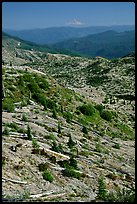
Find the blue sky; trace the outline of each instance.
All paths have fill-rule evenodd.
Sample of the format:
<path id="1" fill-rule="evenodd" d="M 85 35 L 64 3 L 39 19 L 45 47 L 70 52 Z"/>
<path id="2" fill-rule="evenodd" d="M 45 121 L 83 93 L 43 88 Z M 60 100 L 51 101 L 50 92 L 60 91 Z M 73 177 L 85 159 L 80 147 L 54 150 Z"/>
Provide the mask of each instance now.
<path id="1" fill-rule="evenodd" d="M 108 25 L 106 26 L 113 25 L 135 25 L 135 4 L 132 2 L 2 2 L 2 27 L 8 29 L 15 29 L 19 30 L 24 29 L 43 28 L 57 26 L 91 26 Z"/>

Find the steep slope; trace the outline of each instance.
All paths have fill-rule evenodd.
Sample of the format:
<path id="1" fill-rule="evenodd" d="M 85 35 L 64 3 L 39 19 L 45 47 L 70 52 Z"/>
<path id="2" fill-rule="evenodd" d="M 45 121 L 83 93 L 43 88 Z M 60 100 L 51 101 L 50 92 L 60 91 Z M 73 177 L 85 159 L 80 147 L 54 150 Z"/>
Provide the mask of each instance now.
<path id="1" fill-rule="evenodd" d="M 2 172 L 3 184 L 2 186 L 3 198 L 16 201 L 21 200 L 30 201 L 39 199 L 39 201 L 96 201 L 99 194 L 98 185 L 98 181 L 102 174 L 108 191 L 112 190 L 116 193 L 115 185 L 121 188 L 134 189 L 135 165 L 134 160 L 134 130 L 125 122 L 122 114 L 118 112 L 102 106 L 104 112 L 100 112 L 100 108 L 90 99 L 83 98 L 73 91 L 58 85 L 53 78 L 48 78 L 45 74 L 29 68 L 26 73 L 26 67 L 14 67 L 8 68 L 3 67 L 3 80 L 6 96 L 3 100 L 2 105 L 3 112 L 2 115 L 2 160 L 3 168 Z M 107 112 L 109 116 L 104 116 L 101 114 Z"/>
<path id="2" fill-rule="evenodd" d="M 38 44 L 48 44 L 55 43 L 72 38 L 77 37 L 83 37 L 87 35 L 99 33 L 104 32 L 109 30 L 113 30 L 119 32 L 121 32 L 131 30 L 135 30 L 135 26 L 133 25 L 121 25 L 117 26 L 99 26 L 83 27 L 77 28 L 79 27 L 54 27 L 42 29 L 23 30 L 16 31 L 12 30 L 3 30 L 6 32 L 11 35 L 19 37 L 24 40 L 25 40 L 37 43 Z"/>
<path id="3" fill-rule="evenodd" d="M 90 59 L 79 57 L 73 57 L 65 55 L 40 52 L 31 50 L 32 61 L 28 60 L 18 62 L 16 55 L 13 61 L 11 49 L 15 52 L 14 47 L 9 41 L 9 45 L 5 46 L 5 51 L 2 58 L 7 59 L 6 52 L 11 58 L 11 63 L 2 65 L 2 77 L 4 96 L 2 103 L 2 196 L 4 201 L 54 201 L 65 202 L 72 201 L 76 202 L 80 201 L 84 202 L 103 201 L 134 201 L 135 193 L 135 94 L 134 85 L 135 57 L 134 53 L 125 57 L 113 60 L 109 60 L 102 58 L 94 58 Z M 26 54 L 26 49 L 22 49 L 21 55 Z M 38 57 L 45 54 L 45 57 Z"/>
<path id="4" fill-rule="evenodd" d="M 113 31 L 107 31 L 102 33 L 86 36 L 86 37 L 70 39 L 66 41 L 57 43 L 52 46 L 55 48 L 65 49 L 69 51 L 72 51 L 84 56 L 93 57 L 99 56 L 104 57 L 109 59 L 114 58 L 121 57 L 128 54 L 133 51 L 135 50 L 135 32 L 133 31 L 128 31 L 117 33 L 119 32 Z"/>
<path id="5" fill-rule="evenodd" d="M 14 64 L 22 64 L 26 62 L 30 62 L 34 60 L 41 61 L 41 57 L 46 55 L 45 54 L 44 52 L 53 51 L 53 50 L 45 46 L 45 47 L 40 46 L 33 43 L 27 42 L 15 37 L 12 37 L 5 33 L 2 33 L 2 57 L 3 63 L 8 63 L 12 62 Z"/>
<path id="6" fill-rule="evenodd" d="M 12 61 L 13 64 L 19 65 L 23 64 L 27 62 L 31 62 L 35 61 L 39 62 L 39 63 L 43 61 L 46 57 L 47 52 L 54 53 L 62 53 L 66 54 L 75 55 L 75 53 L 67 51 L 63 49 L 55 49 L 50 47 L 46 45 L 40 45 L 30 42 L 19 39 L 21 38 L 13 37 L 11 36 L 6 33 L 3 32 L 2 35 L 2 57 L 3 63 L 8 64 Z"/>

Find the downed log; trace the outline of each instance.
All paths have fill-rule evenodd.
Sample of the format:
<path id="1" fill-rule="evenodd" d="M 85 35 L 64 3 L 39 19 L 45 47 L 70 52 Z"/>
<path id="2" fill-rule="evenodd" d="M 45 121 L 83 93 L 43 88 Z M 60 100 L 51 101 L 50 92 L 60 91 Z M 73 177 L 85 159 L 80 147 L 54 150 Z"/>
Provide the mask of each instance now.
<path id="1" fill-rule="evenodd" d="M 52 190 L 50 191 L 48 191 L 43 193 L 31 195 L 28 197 L 33 198 L 37 198 L 49 195 L 54 193 L 54 191 Z"/>
<path id="2" fill-rule="evenodd" d="M 46 197 L 45 199 L 51 199 L 59 197 L 63 197 L 69 194 L 67 193 L 61 193 L 59 194 L 55 194 L 47 196 Z"/>
<path id="3" fill-rule="evenodd" d="M 2 180 L 9 181 L 15 183 L 22 184 L 26 184 L 28 183 L 24 181 L 14 180 L 3 177 L 2 176 Z"/>
<path id="4" fill-rule="evenodd" d="M 46 152 L 52 155 L 53 156 L 58 157 L 62 159 L 62 158 L 69 159 L 70 159 L 70 157 L 66 155 L 53 151 L 49 149 L 44 148 L 45 152 Z"/>

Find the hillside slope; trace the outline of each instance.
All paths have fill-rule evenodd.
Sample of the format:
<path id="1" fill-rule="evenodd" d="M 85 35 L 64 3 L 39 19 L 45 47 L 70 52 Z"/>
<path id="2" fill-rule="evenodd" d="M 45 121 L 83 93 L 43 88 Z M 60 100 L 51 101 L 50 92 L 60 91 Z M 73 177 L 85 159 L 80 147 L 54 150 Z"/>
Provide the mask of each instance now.
<path id="1" fill-rule="evenodd" d="M 86 37 L 70 39 L 69 40 L 57 43 L 52 46 L 54 48 L 66 49 L 66 50 L 75 52 L 81 55 L 89 57 L 94 57 L 99 56 L 104 57 L 110 59 L 124 56 L 135 50 L 135 31 L 128 31 L 117 33 L 119 32 L 113 31 L 107 31 L 105 32 L 86 36 Z"/>
<path id="2" fill-rule="evenodd" d="M 27 62 L 31 62 L 35 61 L 39 62 L 43 61 L 43 60 L 48 52 L 53 53 L 60 53 L 74 55 L 74 53 L 63 49 L 54 49 L 47 45 L 40 45 L 33 43 L 29 41 L 24 41 L 17 37 L 13 37 L 3 32 L 2 35 L 2 59 L 5 64 L 12 62 L 12 64 L 16 64 L 20 65 Z"/>
<path id="3" fill-rule="evenodd" d="M 65 202 L 72 201 L 76 202 L 121 201 L 134 201 L 135 197 L 135 89 L 134 85 L 135 57 L 134 53 L 128 56 L 113 60 L 109 60 L 102 58 L 94 58 L 90 59 L 79 57 L 75 57 L 59 54 L 54 54 L 31 50 L 31 54 L 32 60 L 26 60 L 25 55 L 29 57 L 29 52 L 24 49 L 20 49 L 21 56 L 15 56 L 13 60 L 11 51 L 16 52 L 11 40 L 8 45 L 4 47 L 3 57 L 4 61 L 2 68 L 3 95 L 2 104 L 2 199 L 6 201 L 48 201 Z"/>
<path id="4" fill-rule="evenodd" d="M 15 199 L 36 200 L 35 194 L 40 196 L 40 200 L 67 201 L 92 201 L 97 199 L 98 191 L 98 181 L 101 175 L 104 175 L 107 190 L 115 190 L 115 184 L 121 188 L 133 188 L 134 184 L 135 169 L 134 156 L 134 130 L 125 121 L 125 116 L 121 113 L 110 109 L 105 106 L 99 106 L 103 108 L 103 112 L 100 112 L 100 107 L 90 99 L 84 98 L 73 91 L 58 85 L 53 78 L 49 78 L 44 74 L 32 69 L 28 69 L 27 73 L 25 67 L 20 68 L 16 67 L 3 68 L 3 80 L 6 96 L 3 100 L 2 105 L 3 112 L 2 115 L 2 154 L 3 168 L 2 172 L 3 182 L 2 188 L 3 194 L 3 198 Z M 49 176 L 44 178 L 44 172 L 48 172 Z M 109 112 L 108 116 L 103 116 L 102 113 Z M 44 193 L 44 198 L 39 195 Z M 63 164 L 62 160 L 66 160 Z M 50 196 L 46 196 L 49 192 Z"/>

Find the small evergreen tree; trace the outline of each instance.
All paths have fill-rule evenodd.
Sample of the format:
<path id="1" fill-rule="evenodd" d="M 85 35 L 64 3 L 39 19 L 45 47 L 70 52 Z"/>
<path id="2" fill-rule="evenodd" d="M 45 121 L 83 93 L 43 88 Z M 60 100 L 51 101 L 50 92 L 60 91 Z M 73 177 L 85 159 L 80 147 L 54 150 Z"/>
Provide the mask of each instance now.
<path id="1" fill-rule="evenodd" d="M 70 166 L 74 167 L 75 169 L 79 168 L 77 166 L 77 162 L 74 158 L 74 156 L 71 156 L 70 161 L 69 159 L 70 165 Z"/>
<path id="2" fill-rule="evenodd" d="M 61 127 L 59 122 L 58 125 L 58 133 L 61 134 Z"/>
<path id="3" fill-rule="evenodd" d="M 55 143 L 55 139 L 52 144 L 51 150 L 52 149 L 54 151 L 59 152 L 59 149 L 56 142 Z"/>
<path id="4" fill-rule="evenodd" d="M 30 127 L 29 126 L 28 124 L 27 129 L 27 134 L 28 140 L 32 140 L 32 136 Z"/>
<path id="5" fill-rule="evenodd" d="M 75 146 L 75 143 L 72 139 L 71 134 L 69 136 L 69 140 L 67 144 L 68 144 L 69 148 L 73 148 L 71 147 Z"/>
<path id="6" fill-rule="evenodd" d="M 83 133 L 88 134 L 88 131 L 86 127 L 87 126 L 83 126 L 82 131 Z"/>
<path id="7" fill-rule="evenodd" d="M 53 118 L 56 119 L 57 119 L 57 114 L 55 108 L 53 108 L 52 115 Z"/>
<path id="8" fill-rule="evenodd" d="M 104 201 L 105 201 L 105 200 L 107 196 L 106 185 L 105 187 L 104 177 L 101 175 L 98 180 L 98 186 L 99 184 L 98 189 L 98 198 Z"/>

